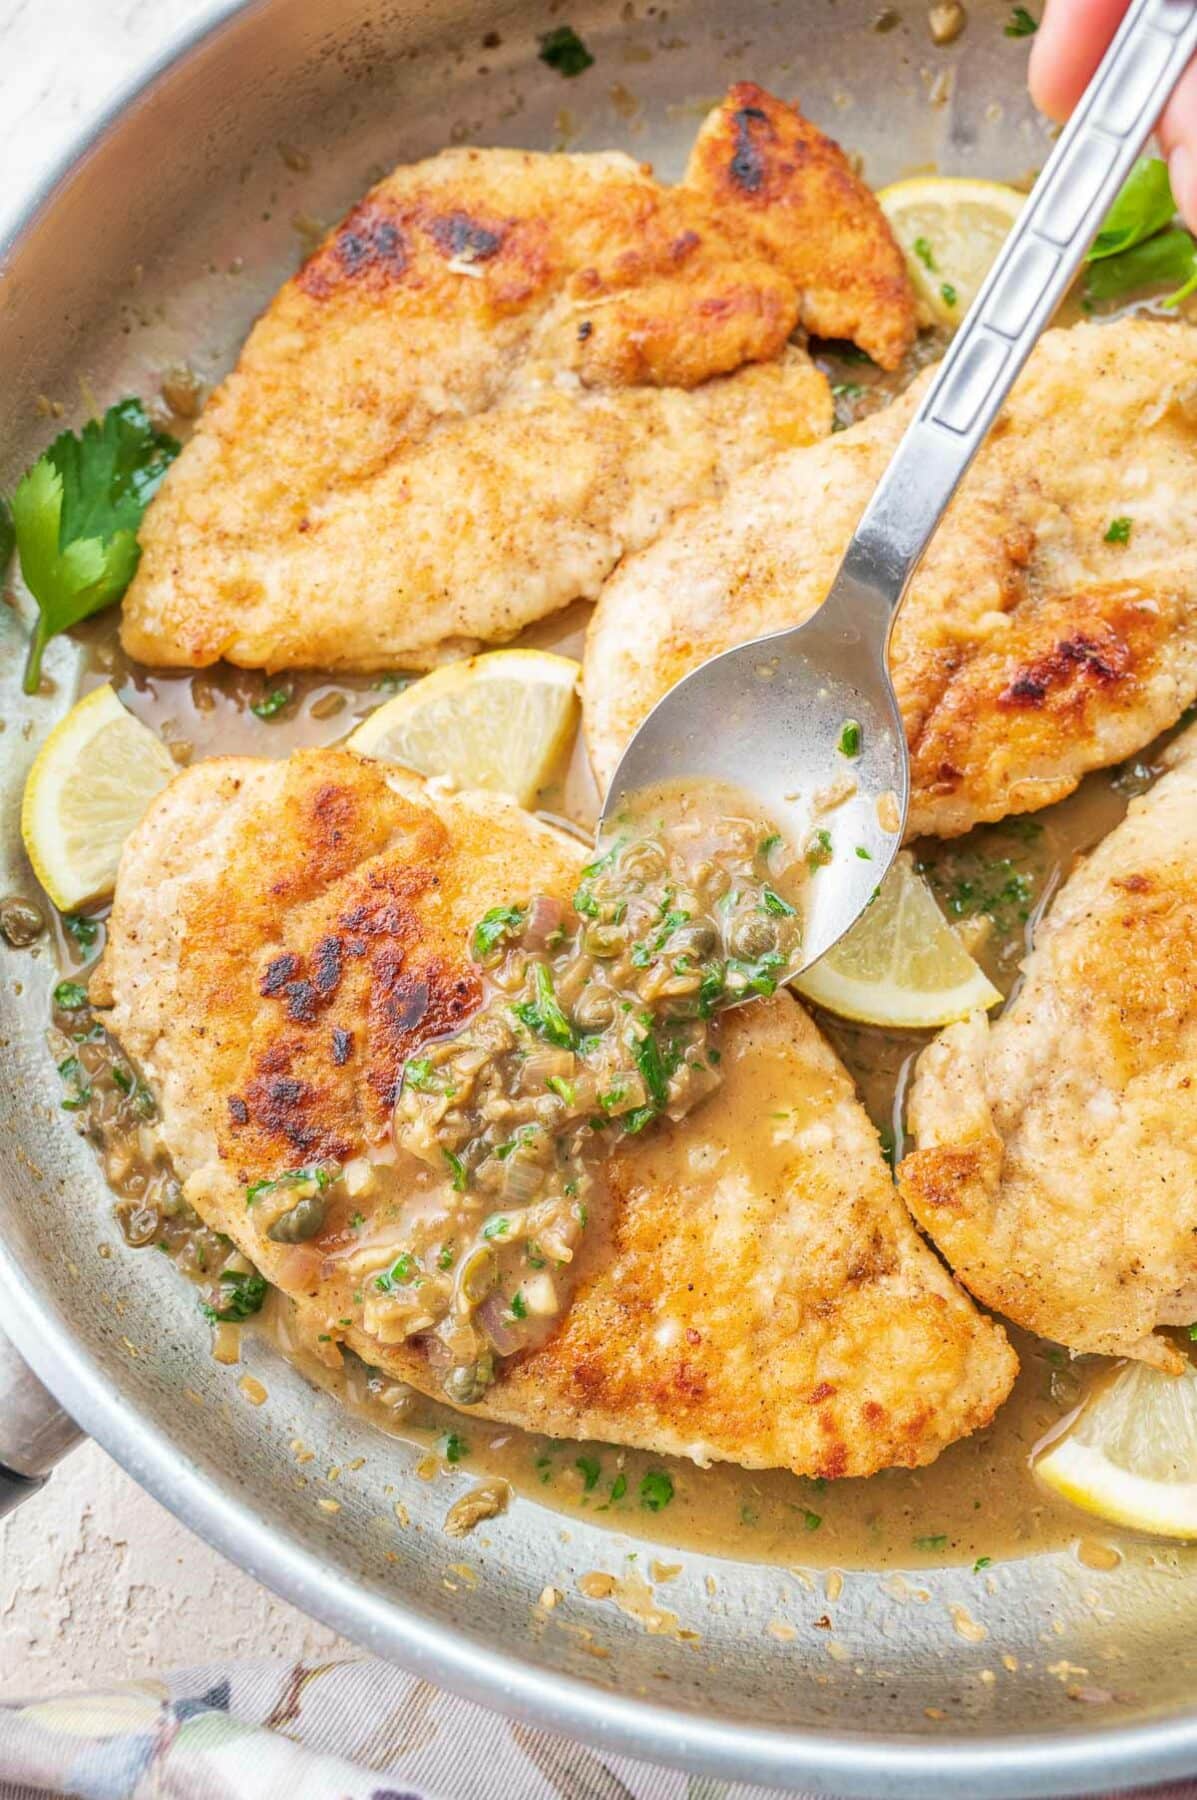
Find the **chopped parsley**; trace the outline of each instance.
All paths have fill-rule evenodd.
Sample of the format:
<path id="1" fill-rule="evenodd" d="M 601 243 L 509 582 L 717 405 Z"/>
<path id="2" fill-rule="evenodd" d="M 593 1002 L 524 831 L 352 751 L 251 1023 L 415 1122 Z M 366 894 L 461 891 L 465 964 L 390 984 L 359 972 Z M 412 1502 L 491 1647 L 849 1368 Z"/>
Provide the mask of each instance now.
<path id="1" fill-rule="evenodd" d="M 742 993 L 753 993 L 769 998 L 776 990 L 777 982 L 775 971 L 782 966 L 784 959 L 779 952 L 769 951 L 752 961 L 732 958 L 727 965 L 728 975 L 734 979 L 729 983 Z"/>
<path id="2" fill-rule="evenodd" d="M 518 1320 L 526 1320 L 528 1311 L 527 1305 L 521 1290 L 517 1290 L 511 1297 L 510 1309 L 513 1317 Z"/>
<path id="3" fill-rule="evenodd" d="M 540 60 L 565 78 L 575 78 L 594 65 L 594 58 L 574 29 L 568 25 L 562 25 L 540 35 L 538 55 Z"/>
<path id="4" fill-rule="evenodd" d="M 62 916 L 62 924 L 64 929 L 80 949 L 86 950 L 94 945 L 98 934 L 99 926 L 98 921 L 81 914 L 68 914 Z"/>
<path id="5" fill-rule="evenodd" d="M 318 1165 L 287 1171 L 275 1178 L 261 1179 L 249 1185 L 246 1190 L 246 1206 L 251 1206 L 260 1195 L 284 1188 L 314 1183 L 318 1192 L 322 1192 L 329 1186 L 332 1176 L 327 1168 Z"/>
<path id="6" fill-rule="evenodd" d="M 469 1454 L 469 1446 L 467 1441 L 455 1432 L 449 1432 L 442 1438 L 440 1448 L 444 1459 L 453 1466 L 459 1463 Z"/>
<path id="7" fill-rule="evenodd" d="M 1023 5 L 1015 5 L 1012 10 L 1010 19 L 1004 28 L 1004 35 L 1010 38 L 1023 38 L 1036 34 L 1038 27 L 1038 22 Z"/>
<path id="8" fill-rule="evenodd" d="M 1124 545 L 1129 542 L 1132 530 L 1132 520 L 1125 516 L 1120 516 L 1111 520 L 1104 535 L 1104 542 L 1111 544 L 1119 544 Z"/>
<path id="9" fill-rule="evenodd" d="M 992 1558 L 987 1555 L 983 1555 L 976 1558 L 973 1565 L 973 1572 L 978 1573 L 992 1565 Z"/>
<path id="10" fill-rule="evenodd" d="M 417 1272 L 414 1258 L 407 1252 L 402 1252 L 396 1258 L 390 1267 L 375 1278 L 374 1286 L 377 1290 L 384 1293 L 390 1293 L 400 1286 L 410 1285 Z"/>
<path id="11" fill-rule="evenodd" d="M 760 841 L 757 851 L 758 856 L 768 859 L 773 850 L 783 842 L 781 834 L 777 832 L 773 832 Z"/>
<path id="12" fill-rule="evenodd" d="M 509 1218 L 504 1215 L 492 1215 L 483 1226 L 482 1233 L 484 1239 L 491 1240 L 505 1236 L 509 1230 L 510 1226 Z"/>
<path id="13" fill-rule="evenodd" d="M 536 963 L 533 969 L 535 999 L 516 1003 L 512 1010 L 522 1023 L 537 1036 L 560 1048 L 573 1049 L 577 1043 L 576 1034 L 556 998 L 551 972 L 544 963 Z"/>
<path id="14" fill-rule="evenodd" d="M 403 1085 L 421 1092 L 436 1090 L 433 1075 L 433 1065 L 428 1057 L 409 1059 L 404 1066 L 403 1075 Z"/>
<path id="15" fill-rule="evenodd" d="M 819 1529 L 823 1521 L 822 1516 L 810 1509 L 804 1509 L 803 1514 L 804 1528 L 808 1531 L 813 1531 Z"/>
<path id="16" fill-rule="evenodd" d="M 791 917 L 796 915 L 796 908 L 789 903 L 785 899 L 770 888 L 766 887 L 762 890 L 762 910 L 775 916 L 784 917 Z"/>
<path id="17" fill-rule="evenodd" d="M 807 850 L 806 859 L 809 870 L 813 873 L 833 860 L 833 845 L 830 831 L 824 827 L 818 827 L 813 834 L 813 841 Z"/>
<path id="18" fill-rule="evenodd" d="M 61 1102 L 62 1109 L 73 1112 L 82 1109 L 91 1098 L 91 1089 L 78 1057 L 71 1055 L 58 1064 L 58 1073 L 71 1090 Z"/>
<path id="19" fill-rule="evenodd" d="M 256 701 L 250 704 L 250 710 L 259 720 L 268 721 L 278 716 L 292 700 L 291 690 L 284 688 L 276 688 L 265 693 Z"/>
<path id="20" fill-rule="evenodd" d="M 441 1151 L 450 1172 L 453 1191 L 459 1193 L 465 1192 L 469 1184 L 469 1177 L 467 1168 L 460 1158 L 454 1153 L 446 1148 Z"/>
<path id="21" fill-rule="evenodd" d="M 936 1551 L 945 1548 L 948 1543 L 948 1534 L 930 1534 L 915 1537 L 913 1541 L 915 1548 L 924 1551 Z"/>
<path id="22" fill-rule="evenodd" d="M 958 294 L 956 288 L 950 283 L 941 283 L 940 292 L 944 304 L 950 308 L 955 307 L 958 302 Z"/>
<path id="23" fill-rule="evenodd" d="M 872 857 L 870 851 L 862 845 L 858 845 L 855 849 L 855 855 L 862 860 L 871 861 Z"/>
<path id="24" fill-rule="evenodd" d="M 472 943 L 474 960 L 484 960 L 509 937 L 518 934 L 523 927 L 525 915 L 522 908 L 500 906 L 489 909 L 474 928 Z"/>
<path id="25" fill-rule="evenodd" d="M 88 1005 L 87 989 L 80 983 L 68 979 L 58 983 L 53 991 L 53 1001 L 55 1006 L 65 1011 L 79 1011 Z"/>
<path id="26" fill-rule="evenodd" d="M 843 725 L 838 746 L 840 753 L 849 758 L 859 758 L 862 745 L 862 729 L 858 721 L 848 719 Z"/>
<path id="27" fill-rule="evenodd" d="M 562 1076 L 554 1075 L 546 1078 L 546 1085 L 549 1090 L 555 1093 L 564 1101 L 567 1106 L 573 1106 L 576 1098 L 576 1091 L 575 1086 Z"/>
<path id="28" fill-rule="evenodd" d="M 241 1271 L 226 1269 L 220 1273 L 218 1280 L 221 1293 L 217 1303 L 202 1303 L 202 1311 L 210 1322 L 241 1322 L 255 1314 L 261 1309 L 267 1290 L 266 1278 L 255 1271 Z"/>
<path id="29" fill-rule="evenodd" d="M 662 1510 L 674 1499 L 674 1487 L 672 1479 L 666 1471 L 651 1470 L 640 1480 L 639 1493 L 641 1505 L 654 1512 Z"/>
<path id="30" fill-rule="evenodd" d="M 668 1086 L 670 1077 L 677 1069 L 677 1061 L 663 1055 L 655 1033 L 650 1029 L 634 1047 L 634 1057 L 651 1101 L 657 1111 L 663 1110 L 668 1102 Z"/>
<path id="31" fill-rule="evenodd" d="M 575 1462 L 575 1467 L 582 1473 L 584 1492 L 592 1492 L 599 1480 L 601 1472 L 601 1465 L 598 1459 L 590 1456 L 579 1456 Z"/>
<path id="32" fill-rule="evenodd" d="M 936 265 L 932 248 L 925 236 L 919 236 L 914 240 L 913 249 L 917 258 L 929 272 L 936 272 Z"/>
<path id="33" fill-rule="evenodd" d="M 627 1491 L 627 1479 L 625 1474 L 620 1471 L 616 1476 L 611 1486 L 609 1498 L 611 1503 L 615 1503 L 623 1498 Z"/>

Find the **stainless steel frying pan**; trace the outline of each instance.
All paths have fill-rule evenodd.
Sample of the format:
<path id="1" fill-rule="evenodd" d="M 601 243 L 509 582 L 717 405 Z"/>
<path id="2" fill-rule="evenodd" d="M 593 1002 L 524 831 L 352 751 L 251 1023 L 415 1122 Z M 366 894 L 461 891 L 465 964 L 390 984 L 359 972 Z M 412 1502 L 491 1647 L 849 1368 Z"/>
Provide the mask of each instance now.
<path id="1" fill-rule="evenodd" d="M 1197 1771 L 1197 1589 L 1174 1553 L 1146 1544 L 1099 1578 L 1065 1554 L 1000 1565 L 983 1609 L 969 1571 L 920 1573 L 921 1604 L 876 1575 L 850 1575 L 834 1611 L 836 1654 L 815 1621 L 827 1602 L 794 1589 L 792 1643 L 767 1635 L 785 1573 L 747 1563 L 688 1555 L 668 1602 L 701 1642 L 674 1642 L 578 1597 L 575 1578 L 635 1545 L 582 1522 L 521 1501 L 464 1550 L 480 1580 L 473 1591 L 443 1579 L 464 1552 L 439 1530 L 447 1498 L 414 1477 L 415 1452 L 370 1430 L 258 1343 L 245 1352 L 271 1403 L 246 1407 L 209 1354 L 208 1329 L 166 1259 L 119 1250 L 107 1193 L 88 1148 L 65 1128 L 45 1033 L 51 960 L 0 949 L 0 1323 L 66 1410 L 181 1519 L 280 1593 L 370 1648 L 491 1705 L 611 1748 L 759 1783 L 879 1796 L 1063 1794 Z M 564 15 L 517 0 L 256 0 L 223 7 L 109 116 L 0 249 L 0 485 L 7 489 L 46 439 L 36 397 L 53 395 L 81 418 L 80 375 L 101 401 L 147 387 L 150 373 L 190 356 L 209 374 L 228 365 L 257 309 L 296 261 L 295 211 L 333 220 L 380 168 L 456 141 L 595 147 L 621 142 L 676 176 L 702 110 L 733 78 L 752 77 L 799 98 L 812 117 L 861 154 L 874 184 L 928 166 L 1018 179 L 1042 162 L 1047 139 L 1024 94 L 1025 46 L 1003 35 L 1007 6 L 973 0 L 965 33 L 948 49 L 933 46 L 922 2 L 878 15 L 877 0 L 577 1 L 568 17 L 597 55 L 595 71 L 568 83 L 536 61 L 536 34 Z M 22 628 L 0 608 L 0 892 L 33 891 L 17 838 L 18 795 L 37 742 L 68 703 L 72 650 L 63 645 L 51 665 L 61 684 L 56 702 L 21 698 Z M 0 1380 L 0 1463 L 35 1472 L 69 1439 L 69 1427 L 15 1365 Z M 295 1435 L 331 1464 L 367 1459 L 331 1517 L 296 1482 Z M 985 1619 L 988 1638 L 960 1637 L 950 1609 L 960 1603 Z M 301 144 L 312 166 L 300 179 L 278 156 L 279 143 Z M 381 1529 L 400 1494 L 419 1530 Z M 546 1618 L 535 1604 L 550 1583 L 571 1597 Z"/>

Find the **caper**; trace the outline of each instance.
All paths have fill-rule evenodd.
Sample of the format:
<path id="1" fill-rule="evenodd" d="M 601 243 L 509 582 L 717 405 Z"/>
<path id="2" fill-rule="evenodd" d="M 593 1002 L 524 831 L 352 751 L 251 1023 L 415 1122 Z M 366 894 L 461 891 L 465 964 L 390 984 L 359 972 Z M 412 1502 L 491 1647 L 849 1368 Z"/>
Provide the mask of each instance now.
<path id="1" fill-rule="evenodd" d="M 327 1197 L 322 1193 L 317 1193 L 300 1200 L 287 1211 L 280 1215 L 268 1229 L 266 1235 L 273 1242 L 283 1244 L 296 1244 L 311 1238 L 321 1230 L 327 1213 Z"/>
<path id="2" fill-rule="evenodd" d="M 776 927 L 768 918 L 757 915 L 750 915 L 737 922 L 731 934 L 730 943 L 733 954 L 742 959 L 753 959 L 776 949 L 777 941 Z"/>
<path id="3" fill-rule="evenodd" d="M 635 881 L 653 881 L 663 876 L 666 870 L 666 858 L 661 848 L 649 840 L 640 840 L 628 846 L 620 858 L 620 867 L 623 875 Z"/>
<path id="4" fill-rule="evenodd" d="M 611 993 L 603 987 L 591 984 L 579 996 L 573 1007 L 573 1019 L 578 1028 L 585 1032 L 603 1031 L 612 1023 L 615 1015 L 615 1001 Z"/>
<path id="5" fill-rule="evenodd" d="M 468 1254 L 462 1264 L 458 1274 L 458 1291 L 470 1307 L 480 1305 L 492 1291 L 498 1279 L 498 1258 L 491 1245 L 478 1245 Z"/>
<path id="6" fill-rule="evenodd" d="M 669 939 L 669 951 L 674 954 L 685 954 L 701 959 L 710 955 L 716 947 L 718 936 L 716 929 L 708 920 L 698 920 L 678 928 Z"/>
<path id="7" fill-rule="evenodd" d="M 494 1360 L 492 1352 L 485 1352 L 473 1363 L 451 1369 L 443 1381 L 443 1391 L 449 1400 L 460 1405 L 468 1405 L 476 1403 L 484 1397 L 494 1378 Z"/>
<path id="8" fill-rule="evenodd" d="M 610 924 L 598 924 L 590 927 L 585 934 L 584 947 L 587 953 L 594 957 L 606 959 L 613 958 L 622 952 L 626 944 L 626 936 L 620 928 Z"/>
<path id="9" fill-rule="evenodd" d="M 17 896 L 0 901 L 0 933 L 8 944 L 15 948 L 25 948 L 32 944 L 45 930 L 45 920 L 40 910 L 34 903 Z"/>

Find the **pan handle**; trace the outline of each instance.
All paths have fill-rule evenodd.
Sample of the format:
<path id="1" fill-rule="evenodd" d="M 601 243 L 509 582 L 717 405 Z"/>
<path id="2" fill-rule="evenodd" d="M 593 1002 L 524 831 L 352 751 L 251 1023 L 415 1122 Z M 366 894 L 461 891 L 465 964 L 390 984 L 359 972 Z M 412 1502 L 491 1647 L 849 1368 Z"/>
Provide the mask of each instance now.
<path id="1" fill-rule="evenodd" d="M 82 1440 L 84 1435 L 32 1373 L 9 1339 L 0 1330 L 0 1518 L 40 1489 L 55 1464 Z"/>

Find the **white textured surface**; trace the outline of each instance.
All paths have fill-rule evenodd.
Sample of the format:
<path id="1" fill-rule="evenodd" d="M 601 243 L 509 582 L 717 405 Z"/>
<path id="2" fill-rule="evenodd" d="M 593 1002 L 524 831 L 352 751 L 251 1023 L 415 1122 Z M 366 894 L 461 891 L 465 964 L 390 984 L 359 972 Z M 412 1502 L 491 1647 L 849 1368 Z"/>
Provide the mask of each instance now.
<path id="1" fill-rule="evenodd" d="M 339 1643 L 335 1635 L 281 1602 L 203 1545 L 144 1493 L 94 1444 L 87 1444 L 62 1464 L 48 1486 L 0 1527 L 0 1698 L 30 1697 L 227 1655 L 312 1653 Z M 209 10 L 208 0 L 0 0 L 0 233 L 36 180 L 118 89 L 159 54 L 176 33 Z"/>

